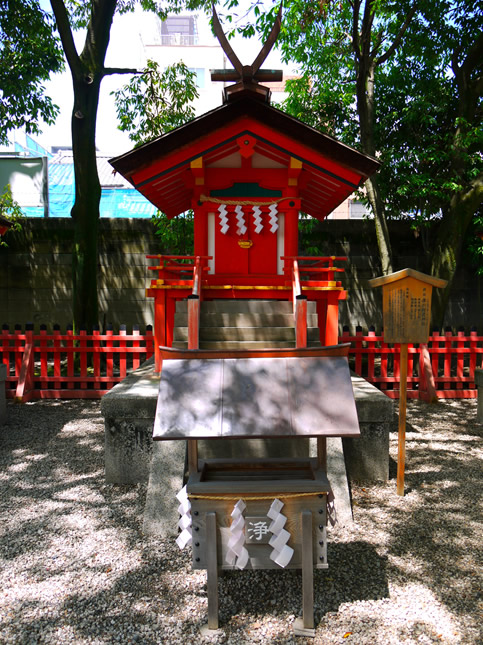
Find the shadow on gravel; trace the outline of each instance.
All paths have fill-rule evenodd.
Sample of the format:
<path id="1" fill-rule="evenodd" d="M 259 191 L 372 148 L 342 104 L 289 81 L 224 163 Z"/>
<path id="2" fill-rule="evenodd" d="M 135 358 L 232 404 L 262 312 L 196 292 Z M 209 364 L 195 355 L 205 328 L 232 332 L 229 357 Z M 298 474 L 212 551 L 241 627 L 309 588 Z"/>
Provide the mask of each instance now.
<path id="1" fill-rule="evenodd" d="M 389 553 L 396 559 L 397 565 L 390 575 L 402 576 L 407 583 L 415 583 L 429 589 L 454 614 L 476 619 L 481 601 L 478 567 L 478 555 L 481 551 L 481 518 L 479 504 L 483 482 L 481 463 L 481 432 L 476 421 L 476 402 L 469 401 L 461 403 L 447 401 L 431 406 L 414 402 L 409 410 L 414 435 L 407 438 L 405 492 L 405 497 L 398 499 L 395 493 L 380 515 L 373 512 L 373 521 L 383 531 L 389 527 L 391 531 Z"/>

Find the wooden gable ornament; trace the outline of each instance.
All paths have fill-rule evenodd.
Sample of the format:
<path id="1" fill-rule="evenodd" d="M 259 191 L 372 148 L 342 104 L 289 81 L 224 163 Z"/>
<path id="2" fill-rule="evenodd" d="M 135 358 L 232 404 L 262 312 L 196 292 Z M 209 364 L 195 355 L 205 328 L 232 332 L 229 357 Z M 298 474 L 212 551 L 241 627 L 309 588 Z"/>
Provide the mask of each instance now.
<path id="1" fill-rule="evenodd" d="M 407 268 L 386 276 L 375 278 L 369 281 L 371 287 L 383 287 L 383 315 L 384 339 L 386 343 L 427 343 L 429 335 L 432 287 L 445 288 L 447 281 L 427 275 L 410 268 Z"/>

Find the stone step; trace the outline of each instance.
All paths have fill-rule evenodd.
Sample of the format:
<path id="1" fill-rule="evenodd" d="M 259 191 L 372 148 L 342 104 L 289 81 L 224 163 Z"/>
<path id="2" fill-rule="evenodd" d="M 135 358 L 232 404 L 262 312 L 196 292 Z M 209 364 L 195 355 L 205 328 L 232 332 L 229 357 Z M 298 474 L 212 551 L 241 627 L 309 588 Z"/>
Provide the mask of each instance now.
<path id="1" fill-rule="evenodd" d="M 200 327 L 200 342 L 205 341 L 222 341 L 226 340 L 255 341 L 295 341 L 295 331 L 294 327 L 244 327 L 233 326 L 231 327 Z M 187 327 L 175 327 L 174 336 L 174 340 L 188 341 L 188 331 Z M 307 328 L 307 334 L 308 340 L 317 340 L 319 336 L 319 331 L 317 327 Z"/>
<path id="2" fill-rule="evenodd" d="M 245 327 L 294 327 L 294 318 L 293 313 L 287 314 L 226 313 L 205 313 L 202 311 L 200 318 L 200 327 L 232 327 L 236 326 Z M 183 327 L 187 327 L 188 323 L 188 317 L 187 313 L 175 313 L 175 326 Z M 317 314 L 307 314 L 307 323 L 308 327 L 316 327 L 318 322 Z"/>
<path id="3" fill-rule="evenodd" d="M 293 305 L 291 301 L 266 300 L 257 300 L 227 299 L 225 300 L 202 301 L 201 306 L 201 314 L 214 313 L 235 314 L 239 313 L 270 314 L 293 314 Z M 187 300 L 176 302 L 176 313 L 187 313 Z M 313 301 L 307 301 L 307 313 L 316 314 L 316 303 Z"/>
<path id="4" fill-rule="evenodd" d="M 200 341 L 200 349 L 219 350 L 232 350 L 239 349 L 243 350 L 256 349 L 291 348 L 295 346 L 294 341 L 253 341 L 245 341 L 228 340 L 224 341 Z M 183 349 L 187 349 L 187 342 L 175 340 L 173 343 L 173 348 Z"/>

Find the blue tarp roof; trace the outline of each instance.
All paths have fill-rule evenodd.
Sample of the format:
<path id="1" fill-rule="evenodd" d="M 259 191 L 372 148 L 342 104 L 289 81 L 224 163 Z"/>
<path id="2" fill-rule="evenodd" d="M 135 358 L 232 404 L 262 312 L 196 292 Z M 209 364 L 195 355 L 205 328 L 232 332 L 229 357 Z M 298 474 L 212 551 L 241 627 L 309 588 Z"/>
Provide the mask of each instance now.
<path id="1" fill-rule="evenodd" d="M 101 217 L 149 218 L 157 213 L 157 208 L 153 205 L 129 184 L 122 176 L 115 174 L 112 168 L 107 162 L 108 157 L 97 157 L 98 171 L 102 189 L 100 208 Z M 51 217 L 69 217 L 74 201 L 74 171 L 72 159 L 72 153 L 63 151 L 50 160 L 48 165 L 49 183 L 49 212 Z"/>

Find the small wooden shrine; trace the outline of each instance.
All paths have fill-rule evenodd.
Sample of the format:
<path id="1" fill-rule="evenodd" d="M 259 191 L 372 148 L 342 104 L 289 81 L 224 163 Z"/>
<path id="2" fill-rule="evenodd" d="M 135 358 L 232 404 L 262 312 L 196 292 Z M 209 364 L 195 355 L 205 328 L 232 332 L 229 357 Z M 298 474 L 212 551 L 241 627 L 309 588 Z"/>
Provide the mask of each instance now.
<path id="1" fill-rule="evenodd" d="M 276 79 L 277 73 L 259 68 L 276 36 L 277 24 L 253 66 L 242 66 L 227 43 L 214 14 L 215 30 L 236 72 L 215 71 L 212 78 L 239 81 L 224 90 L 224 105 L 112 161 L 112 166 L 171 219 L 192 208 L 194 215 L 194 251 L 192 256 L 151 256 L 157 276 L 146 293 L 155 299 L 156 371 L 162 370 L 153 436 L 154 440 L 186 440 L 189 475 L 187 486 L 178 494 L 181 532 L 177 540 L 181 548 L 192 543 L 194 567 L 208 569 L 208 628 L 218 628 L 217 570 L 239 568 L 301 568 L 303 572 L 303 617 L 295 626 L 296 634 L 314 635 L 313 594 L 313 568 L 327 568 L 326 525 L 329 484 L 326 473 L 326 437 L 358 437 L 359 429 L 347 358 L 348 346 L 338 346 L 338 302 L 347 296 L 336 274 L 344 270 L 334 263 L 345 258 L 299 257 L 299 213 L 322 220 L 377 169 L 378 162 L 270 106 L 270 91 L 259 82 Z M 228 298 L 286 300 L 293 301 L 297 348 L 244 351 L 199 350 L 200 301 Z M 317 458 L 243 459 L 244 439 L 288 438 L 297 440 L 317 438 Z M 241 440 L 238 459 L 206 459 L 198 453 L 198 439 Z M 188 298 L 188 351 L 172 349 L 175 304 Z M 307 299 L 315 301 L 322 348 L 307 348 Z"/>
<path id="2" fill-rule="evenodd" d="M 297 298 L 316 301 L 321 345 L 336 345 L 338 337 L 338 303 L 347 296 L 337 275 L 344 270 L 335 263 L 347 258 L 299 257 L 299 221 L 302 214 L 322 220 L 367 179 L 380 166 L 378 161 L 270 106 L 270 90 L 259 84 L 257 78 L 271 78 L 274 74 L 241 70 L 241 81 L 225 89 L 223 105 L 164 135 L 111 161 L 112 165 L 139 191 L 171 219 L 191 209 L 194 214 L 194 250 L 192 256 L 147 256 L 156 262 L 149 268 L 157 273 L 146 294 L 155 299 L 155 345 L 172 346 L 176 301 L 188 298 L 206 300 L 233 298 L 254 299 L 293 300 L 295 311 Z M 197 346 L 196 313 L 191 318 L 190 347 Z M 298 336 L 303 345 L 303 315 L 298 317 Z M 158 350 L 155 365 L 160 366 Z"/>

